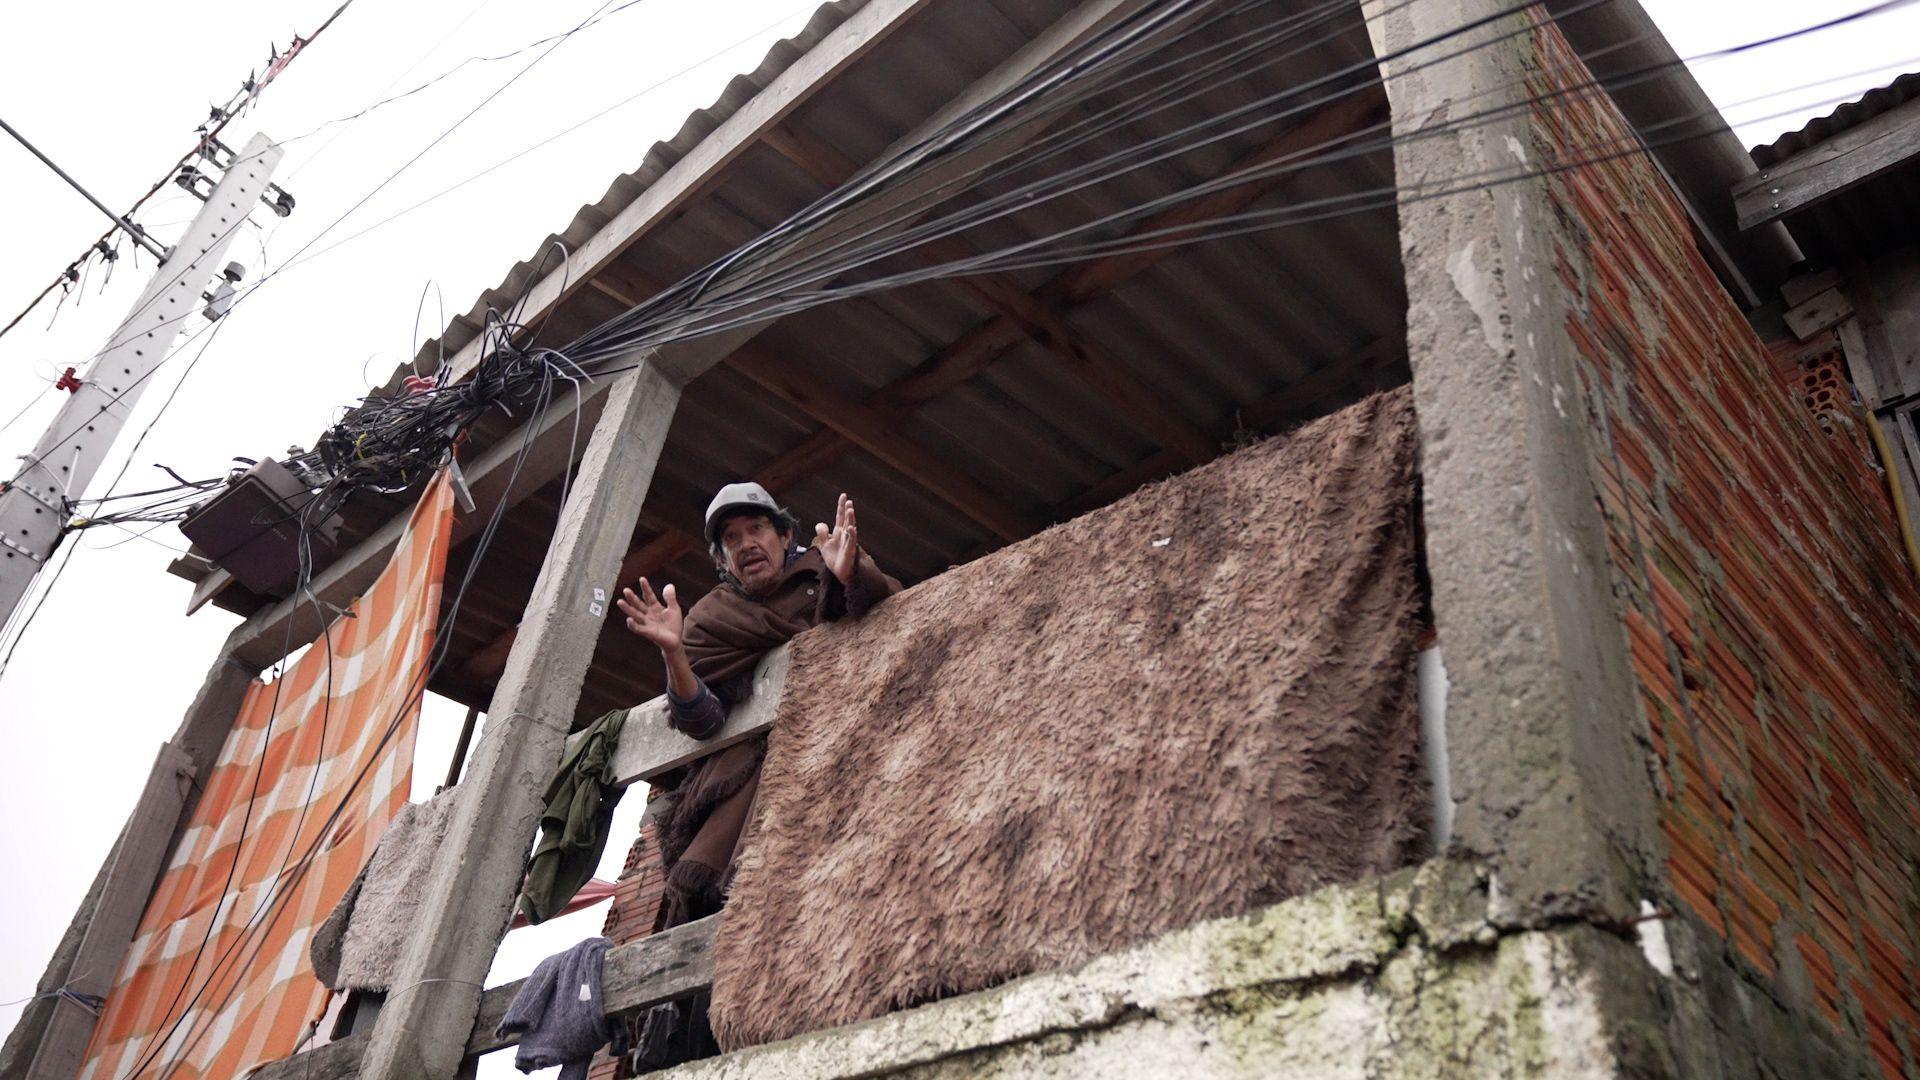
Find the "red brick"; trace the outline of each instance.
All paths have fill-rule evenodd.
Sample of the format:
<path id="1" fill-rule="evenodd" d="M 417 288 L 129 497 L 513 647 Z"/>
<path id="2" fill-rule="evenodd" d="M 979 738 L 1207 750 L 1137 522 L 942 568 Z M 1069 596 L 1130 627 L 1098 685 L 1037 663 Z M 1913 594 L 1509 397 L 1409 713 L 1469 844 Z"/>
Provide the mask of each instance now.
<path id="1" fill-rule="evenodd" d="M 1842 1022 L 1838 1006 L 1840 993 L 1835 969 L 1831 955 L 1809 935 L 1803 934 L 1795 938 L 1795 945 L 1805 963 L 1814 989 L 1816 1000 L 1831 1022 L 1837 1025 Z"/>

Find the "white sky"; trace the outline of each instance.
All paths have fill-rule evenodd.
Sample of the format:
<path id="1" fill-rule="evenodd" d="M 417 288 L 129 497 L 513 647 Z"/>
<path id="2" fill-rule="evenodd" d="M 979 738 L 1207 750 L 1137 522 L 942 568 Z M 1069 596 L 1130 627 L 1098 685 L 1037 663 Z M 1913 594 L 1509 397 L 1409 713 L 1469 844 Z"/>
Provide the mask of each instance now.
<path id="1" fill-rule="evenodd" d="M 277 278 L 235 310 L 133 462 L 121 491 L 165 482 L 155 462 L 195 477 L 217 474 L 233 456 L 270 456 L 312 436 L 444 323 L 431 297 L 414 333 L 417 303 L 432 282 L 450 314 L 460 311 L 646 152 L 804 21 L 813 0 L 648 0 L 569 40 L 317 244 L 318 249 L 504 160 L 498 171 Z M 138 793 L 158 744 L 171 734 L 235 618 L 211 608 L 184 619 L 188 584 L 163 572 L 183 538 L 169 527 L 146 541 L 112 529 L 90 532 L 0 680 L 0 859 L 13 886 L 0 901 L 0 1003 L 26 997 Z M 539 52 L 471 65 L 423 93 L 307 138 L 292 138 L 475 56 L 506 52 L 579 23 L 601 0 L 524 4 L 490 0 L 358 1 L 224 137 L 236 149 L 257 129 L 291 142 L 277 179 L 300 203 L 285 222 L 263 212 L 231 250 L 253 279 L 297 250 Z M 277 45 L 318 25 L 338 0 L 294 0 L 183 12 L 173 5 L 107 0 L 103 3 L 15 5 L 0 47 L 0 114 L 116 210 L 127 205 L 190 144 L 192 127 Z M 1695 69 L 1747 144 L 1766 141 L 1920 63 L 1920 5 Z M 0 340 L 0 423 L 37 396 L 36 406 L 0 435 L 0 460 L 28 451 L 58 405 L 46 384 L 108 337 L 152 268 L 124 257 L 104 294 L 95 275 L 48 329 L 49 305 Z M 103 229 L 101 215 L 12 141 L 1 139 L 0 320 L 7 318 Z M 1700 54 L 1869 6 L 1864 0 L 1815 5 L 1769 0 L 1644 0 L 1683 57 Z M 508 937 L 493 981 L 524 974 L 538 958 L 598 930 L 605 907 Z M 427 795 L 444 771 L 461 709 L 432 702 L 420 741 L 415 797 Z M 198 349 L 196 343 L 159 372 L 92 494 L 98 494 Z M 198 204 L 170 187 L 139 218 L 166 240 Z M 521 159 L 516 153 L 717 52 L 719 57 Z M 614 877 L 641 808 L 637 793 L 623 808 L 602 874 Z M 503 1054 L 491 1056 L 482 1075 L 512 1075 Z M 0 1031 L 17 1019 L 18 1003 L 0 1007 Z"/>

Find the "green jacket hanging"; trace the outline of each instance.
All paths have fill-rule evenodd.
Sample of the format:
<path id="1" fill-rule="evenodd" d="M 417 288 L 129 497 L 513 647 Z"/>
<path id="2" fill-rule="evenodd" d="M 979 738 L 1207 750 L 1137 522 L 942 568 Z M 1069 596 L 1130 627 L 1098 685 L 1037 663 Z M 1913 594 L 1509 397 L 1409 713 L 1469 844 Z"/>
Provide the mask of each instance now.
<path id="1" fill-rule="evenodd" d="M 537 925 L 561 910 L 596 871 L 615 809 L 624 792 L 613 770 L 612 758 L 627 715 L 625 710 L 613 710 L 586 726 L 561 760 L 558 771 L 548 787 L 541 822 L 541 835 L 533 853 L 519 902 L 529 922 Z"/>

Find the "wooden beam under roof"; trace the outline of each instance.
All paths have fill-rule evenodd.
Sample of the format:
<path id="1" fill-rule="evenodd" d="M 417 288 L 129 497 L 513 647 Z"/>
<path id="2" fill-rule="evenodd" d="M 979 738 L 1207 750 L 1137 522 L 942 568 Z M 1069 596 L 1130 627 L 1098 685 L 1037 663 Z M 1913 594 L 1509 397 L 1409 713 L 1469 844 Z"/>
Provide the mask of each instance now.
<path id="1" fill-rule="evenodd" d="M 1178 416 L 1124 366 L 1102 352 L 1071 329 L 1060 315 L 1030 294 L 990 274 L 957 277 L 956 283 L 976 295 L 991 311 L 1056 358 L 1095 395 L 1103 398 L 1131 423 L 1197 464 L 1211 456 L 1210 443 L 1201 431 Z M 833 148 L 808 137 L 786 124 L 768 131 L 765 142 L 830 191 L 856 176 L 860 167 Z M 904 256 L 923 266 L 963 261 L 979 254 L 956 236 L 927 241 L 905 252 Z"/>
<path id="2" fill-rule="evenodd" d="M 759 342 L 747 342 L 728 356 L 728 363 L 757 384 L 831 429 L 849 444 L 859 446 L 995 534 L 1011 540 L 1032 533 L 1036 520 L 1013 507 L 958 469 L 945 462 L 895 430 L 900 416 L 845 396 Z M 630 266 L 623 265 L 604 282 L 596 281 L 596 289 L 631 307 L 662 288 Z"/>
<path id="3" fill-rule="evenodd" d="M 1735 184 L 1732 189 L 1739 229 L 1746 230 L 1810 208 L 1920 156 L 1920 98 L 1904 103 L 1792 155 Z"/>
<path id="4" fill-rule="evenodd" d="M 863 419 L 869 424 L 901 422 L 913 409 L 981 373 L 1027 334 L 1010 318 L 997 315 L 976 326 L 893 383 L 873 393 L 863 404 Z M 1230 166 L 1235 171 L 1281 161 L 1378 121 L 1385 115 L 1385 103 L 1375 95 L 1359 94 L 1329 104 Z M 1173 249 L 1163 249 L 1103 257 L 1066 270 L 1033 293 L 1045 303 L 1067 307 L 1083 304 L 1151 267 Z M 830 465 L 855 444 L 832 426 L 826 426 L 754 473 L 756 478 L 776 493 Z M 1172 229 L 1240 211 L 1284 181 L 1267 178 L 1224 189 L 1149 217 L 1134 230 L 1141 233 Z M 591 279 L 591 286 L 617 302 L 633 307 L 660 290 L 660 286 L 626 262 L 615 261 Z M 623 581 L 652 574 L 682 553 L 663 549 L 650 559 L 629 558 Z M 768 131 L 765 141 L 775 150 L 805 154 L 794 132 L 782 126 Z M 1149 459 L 1166 476 L 1181 459 L 1165 451 Z M 483 652 L 499 647 L 501 658 L 511 641 L 510 631 Z M 1038 530 L 1040 523 L 1034 523 L 1015 540 Z"/>
<path id="5" fill-rule="evenodd" d="M 710 985 L 712 974 L 712 949 L 719 916 L 712 916 L 608 949 L 603 960 L 603 1009 L 610 1014 L 631 1012 L 693 993 Z M 250 1075 L 250 1080 L 351 1080 L 357 1076 L 371 1037 L 362 1032 L 262 1066 Z M 517 1045 L 517 1039 L 499 1036 L 494 1032 L 525 980 L 517 980 L 487 989 L 481 996 L 479 1010 L 464 1051 L 468 1058 Z"/>

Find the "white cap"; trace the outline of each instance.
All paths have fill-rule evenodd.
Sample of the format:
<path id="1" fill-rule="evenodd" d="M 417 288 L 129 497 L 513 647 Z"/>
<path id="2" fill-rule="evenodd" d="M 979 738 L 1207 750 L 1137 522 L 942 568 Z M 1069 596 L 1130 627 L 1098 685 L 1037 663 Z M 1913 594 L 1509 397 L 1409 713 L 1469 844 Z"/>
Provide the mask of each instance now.
<path id="1" fill-rule="evenodd" d="M 763 511 L 777 519 L 781 511 L 773 497 L 761 484 L 753 482 L 739 482 L 725 485 L 714 497 L 706 510 L 704 530 L 707 540 L 714 543 L 716 529 L 722 518 L 730 511 L 741 509 L 754 509 Z"/>

